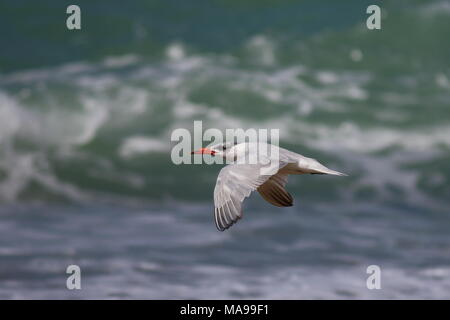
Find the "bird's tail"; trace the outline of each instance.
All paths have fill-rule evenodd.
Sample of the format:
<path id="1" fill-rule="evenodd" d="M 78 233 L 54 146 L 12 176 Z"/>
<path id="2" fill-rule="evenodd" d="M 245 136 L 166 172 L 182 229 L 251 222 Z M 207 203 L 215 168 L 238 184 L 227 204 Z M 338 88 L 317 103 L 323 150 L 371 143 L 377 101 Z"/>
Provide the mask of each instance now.
<path id="1" fill-rule="evenodd" d="M 322 173 L 331 175 L 344 176 L 348 176 L 348 174 L 347 174 L 333 170 L 326 168 L 328 169 L 324 172 Z"/>
<path id="2" fill-rule="evenodd" d="M 340 176 L 348 176 L 347 174 L 330 169 L 321 164 L 317 161 L 315 161 L 311 168 L 313 171 L 313 173 L 326 174 Z"/>

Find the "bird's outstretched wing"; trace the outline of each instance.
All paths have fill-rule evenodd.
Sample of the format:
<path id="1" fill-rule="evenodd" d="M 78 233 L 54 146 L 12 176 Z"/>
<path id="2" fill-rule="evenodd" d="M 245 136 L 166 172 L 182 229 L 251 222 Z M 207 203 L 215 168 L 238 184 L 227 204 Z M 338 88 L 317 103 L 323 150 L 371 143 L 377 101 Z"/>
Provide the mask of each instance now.
<path id="1" fill-rule="evenodd" d="M 272 175 L 265 175 L 261 174 L 262 165 L 252 164 L 232 164 L 223 168 L 219 173 L 214 191 L 215 217 L 215 221 L 217 228 L 221 231 L 227 229 L 242 217 L 242 201 L 251 194 L 251 192 L 257 189 L 272 177 Z M 280 162 L 278 165 L 280 169 L 288 163 Z M 283 198 L 285 202 L 287 200 Z"/>
<path id="2" fill-rule="evenodd" d="M 288 207 L 293 205 L 293 198 L 285 188 L 286 182 L 287 184 L 288 174 L 278 173 L 269 178 L 265 183 L 260 186 L 257 190 L 264 199 L 268 202 L 275 206 L 282 207 Z"/>

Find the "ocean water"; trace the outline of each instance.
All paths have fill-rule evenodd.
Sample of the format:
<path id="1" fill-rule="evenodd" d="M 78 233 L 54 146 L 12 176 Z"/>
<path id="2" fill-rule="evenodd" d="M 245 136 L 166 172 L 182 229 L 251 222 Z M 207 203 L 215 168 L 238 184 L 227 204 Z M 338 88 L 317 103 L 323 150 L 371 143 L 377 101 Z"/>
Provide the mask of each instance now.
<path id="1" fill-rule="evenodd" d="M 0 299 L 132 299 L 221 299 L 427 299 L 450 298 L 450 41 L 450 3 L 444 0 L 348 1 L 176 1 L 78 1 L 82 14 L 82 30 L 68 31 L 65 26 L 67 3 L 16 1 L 0 4 Z M 214 227 L 212 194 L 220 165 L 176 165 L 171 162 L 171 132 L 179 127 L 192 130 L 194 120 L 203 120 L 203 128 L 246 128 L 280 129 L 280 146 L 319 160 L 331 168 L 347 173 L 350 177 L 291 176 L 288 187 L 296 204 L 289 208 L 271 207 L 257 193 L 245 201 L 243 219 L 222 234 Z M 382 30 L 366 29 L 367 5 L 376 3 L 382 7 Z M 66 268 L 73 263 L 82 269 L 81 291 L 66 289 Z M 366 286 L 368 265 L 381 267 L 381 290 L 369 290 Z"/>

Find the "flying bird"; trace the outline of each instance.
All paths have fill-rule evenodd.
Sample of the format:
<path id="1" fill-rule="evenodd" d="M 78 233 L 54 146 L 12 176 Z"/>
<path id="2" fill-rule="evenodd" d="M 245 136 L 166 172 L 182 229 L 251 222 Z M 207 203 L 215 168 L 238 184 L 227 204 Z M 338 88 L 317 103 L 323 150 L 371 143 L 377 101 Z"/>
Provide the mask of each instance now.
<path id="1" fill-rule="evenodd" d="M 191 152 L 191 154 L 207 154 L 224 158 L 229 165 L 222 168 L 217 179 L 214 191 L 214 214 L 216 227 L 220 231 L 224 231 L 233 225 L 243 216 L 242 209 L 242 202 L 256 189 L 266 201 L 277 207 L 288 207 L 293 205 L 293 198 L 285 188 L 289 175 L 296 174 L 325 174 L 341 176 L 347 176 L 346 174 L 327 168 L 316 160 L 270 144 L 254 142 L 246 142 L 237 144 L 229 142 L 218 144 Z"/>

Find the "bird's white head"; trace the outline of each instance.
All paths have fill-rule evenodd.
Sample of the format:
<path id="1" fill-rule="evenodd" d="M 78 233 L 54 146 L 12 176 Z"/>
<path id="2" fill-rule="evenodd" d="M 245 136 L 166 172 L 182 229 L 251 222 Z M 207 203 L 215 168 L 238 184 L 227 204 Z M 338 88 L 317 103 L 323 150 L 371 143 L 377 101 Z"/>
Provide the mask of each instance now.
<path id="1" fill-rule="evenodd" d="M 240 153 L 240 148 L 236 148 L 239 146 L 232 142 L 227 142 L 225 143 L 221 143 L 213 145 L 209 147 L 204 148 L 200 148 L 199 150 L 191 152 L 191 154 L 209 154 L 213 156 L 217 156 L 222 157 L 227 161 L 231 162 L 236 161 Z"/>

